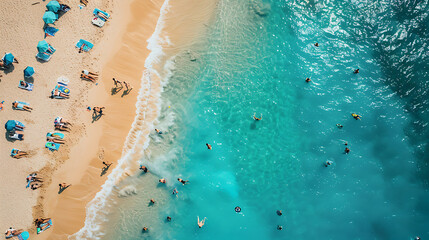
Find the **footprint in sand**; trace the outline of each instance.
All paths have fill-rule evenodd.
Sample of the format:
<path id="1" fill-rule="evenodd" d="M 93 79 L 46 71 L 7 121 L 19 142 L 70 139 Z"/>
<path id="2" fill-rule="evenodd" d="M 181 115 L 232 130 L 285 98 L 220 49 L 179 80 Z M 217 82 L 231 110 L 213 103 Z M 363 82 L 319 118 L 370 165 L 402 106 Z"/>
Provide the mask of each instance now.
<path id="1" fill-rule="evenodd" d="M 104 155 L 105 153 L 104 148 L 101 148 L 99 152 L 99 155 L 98 156 L 100 160 L 103 160 L 104 159 Z"/>

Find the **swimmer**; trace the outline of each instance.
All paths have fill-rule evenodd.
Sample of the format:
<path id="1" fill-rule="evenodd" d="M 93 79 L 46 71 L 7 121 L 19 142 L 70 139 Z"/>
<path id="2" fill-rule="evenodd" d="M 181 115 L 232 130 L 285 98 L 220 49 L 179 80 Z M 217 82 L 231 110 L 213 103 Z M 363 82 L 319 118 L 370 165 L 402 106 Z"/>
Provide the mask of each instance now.
<path id="1" fill-rule="evenodd" d="M 308 83 L 312 81 L 311 80 L 310 78 L 306 78 L 306 80 L 304 80 Z"/>
<path id="2" fill-rule="evenodd" d="M 316 42 L 314 45 L 314 46 L 319 47 L 319 43 Z"/>
<path id="3" fill-rule="evenodd" d="M 346 146 L 349 144 L 346 142 L 343 144 Z"/>
<path id="4" fill-rule="evenodd" d="M 277 210 L 276 212 L 278 216 L 281 216 L 282 215 L 282 211 L 281 210 Z"/>
<path id="5" fill-rule="evenodd" d="M 277 228 L 277 230 L 282 230 L 284 228 L 282 226 L 278 225 Z"/>
<path id="6" fill-rule="evenodd" d="M 167 221 L 171 222 L 170 221 L 173 219 L 169 216 L 167 216 Z"/>
<path id="7" fill-rule="evenodd" d="M 178 193 L 179 193 L 176 188 L 175 188 L 172 193 L 174 196 L 175 194 L 177 198 L 178 197 Z"/>
<path id="8" fill-rule="evenodd" d="M 158 130 L 160 129 L 155 129 L 155 130 L 158 134 L 162 134 L 162 131 Z"/>
<path id="9" fill-rule="evenodd" d="M 355 74 L 359 73 L 359 69 L 355 69 L 354 71 L 354 75 Z"/>
<path id="10" fill-rule="evenodd" d="M 197 216 L 197 219 L 199 228 L 203 228 L 202 227 L 205 223 L 206 217 L 201 221 L 199 220 L 199 216 Z"/>
<path id="11" fill-rule="evenodd" d="M 155 204 L 155 200 L 152 198 L 151 200 L 150 198 L 150 203 L 153 204 Z"/>
<path id="12" fill-rule="evenodd" d="M 329 161 L 326 161 L 324 165 L 326 166 L 324 167 L 327 167 L 333 164 L 333 161 L 327 160 Z"/>
<path id="13" fill-rule="evenodd" d="M 186 181 L 180 178 L 176 179 L 184 185 L 188 183 L 190 181 L 186 180 Z"/>
<path id="14" fill-rule="evenodd" d="M 141 164 L 139 169 L 145 172 L 146 174 L 148 171 L 147 167 L 146 167 L 142 165 Z"/>
<path id="15" fill-rule="evenodd" d="M 255 121 L 259 121 L 262 120 L 262 113 L 261 112 L 261 117 L 259 118 L 258 118 L 254 115 L 257 113 L 254 113 L 253 118 Z"/>
<path id="16" fill-rule="evenodd" d="M 208 143 L 206 143 L 207 148 L 210 150 L 212 150 L 212 146 Z"/>
<path id="17" fill-rule="evenodd" d="M 350 114 L 352 115 L 355 120 L 360 120 L 361 116 L 355 113 Z"/>
<path id="18" fill-rule="evenodd" d="M 164 183 L 165 185 L 166 181 L 163 177 L 162 179 L 159 179 L 160 184 L 161 183 Z"/>
<path id="19" fill-rule="evenodd" d="M 415 240 L 421 240 L 421 239 L 418 235 L 417 237 L 416 235 Z"/>
<path id="20" fill-rule="evenodd" d="M 142 231 L 143 229 L 143 232 L 147 232 L 148 230 L 148 228 L 147 227 L 143 227 Z"/>
<path id="21" fill-rule="evenodd" d="M 347 154 L 351 151 L 350 150 L 347 146 L 345 149 L 345 154 Z"/>
<path id="22" fill-rule="evenodd" d="M 240 213 L 241 211 L 241 207 L 237 206 L 236 208 L 235 206 L 235 212 Z"/>
<path id="23" fill-rule="evenodd" d="M 343 125 L 339 124 L 336 124 L 337 128 L 341 129 L 342 127 L 343 129 Z"/>

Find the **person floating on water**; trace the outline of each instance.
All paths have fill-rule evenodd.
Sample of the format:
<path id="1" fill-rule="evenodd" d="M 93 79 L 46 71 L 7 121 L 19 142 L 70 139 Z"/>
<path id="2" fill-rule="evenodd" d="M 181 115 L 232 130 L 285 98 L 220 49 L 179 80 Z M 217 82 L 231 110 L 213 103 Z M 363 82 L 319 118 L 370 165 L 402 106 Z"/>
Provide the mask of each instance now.
<path id="1" fill-rule="evenodd" d="M 148 171 L 147 167 L 146 167 L 142 165 L 141 164 L 139 169 L 145 172 L 146 174 Z"/>
<path id="2" fill-rule="evenodd" d="M 343 129 L 343 125 L 342 125 L 338 123 L 337 125 L 336 123 L 337 128 L 341 129 L 342 127 Z"/>
<path id="3" fill-rule="evenodd" d="M 149 229 L 147 227 L 143 227 L 142 231 L 145 232 L 147 232 Z"/>
<path id="4" fill-rule="evenodd" d="M 150 202 L 151 204 L 155 204 L 155 200 L 152 198 L 151 197 Z"/>
<path id="5" fill-rule="evenodd" d="M 314 46 L 319 47 L 319 43 L 316 42 L 314 45 Z"/>
<path id="6" fill-rule="evenodd" d="M 207 148 L 210 150 L 212 150 L 212 146 L 208 143 L 206 143 Z"/>
<path id="7" fill-rule="evenodd" d="M 306 80 L 304 80 L 308 83 L 312 81 L 311 80 L 310 78 L 306 78 Z"/>
<path id="8" fill-rule="evenodd" d="M 333 161 L 327 160 L 329 161 L 326 161 L 324 165 L 326 166 L 324 167 L 327 167 L 333 164 Z"/>
<path id="9" fill-rule="evenodd" d="M 351 151 L 350 150 L 347 146 L 345 149 L 345 154 L 347 154 Z"/>
<path id="10" fill-rule="evenodd" d="M 282 230 L 284 228 L 280 225 L 278 225 L 277 228 L 277 230 Z"/>
<path id="11" fill-rule="evenodd" d="M 354 71 L 354 75 L 355 74 L 359 73 L 359 69 L 355 69 Z"/>
<path id="12" fill-rule="evenodd" d="M 160 129 L 155 129 L 155 130 L 158 134 L 162 134 L 162 131 L 158 130 Z"/>
<path id="13" fill-rule="evenodd" d="M 256 115 L 256 113 L 254 113 L 253 118 L 255 121 L 259 121 L 262 120 L 262 112 L 260 118 L 258 118 L 254 115 Z"/>
<path id="14" fill-rule="evenodd" d="M 186 180 L 186 181 L 180 178 L 176 179 L 184 185 L 188 183 L 190 181 Z"/>
<path id="15" fill-rule="evenodd" d="M 167 218 L 167 222 L 168 220 L 169 222 L 173 219 L 169 216 L 167 216 L 166 220 Z"/>
<path id="16" fill-rule="evenodd" d="M 350 114 L 352 115 L 355 120 L 360 120 L 361 116 L 355 113 Z"/>
<path id="17" fill-rule="evenodd" d="M 165 185 L 166 181 L 163 177 L 162 179 L 159 179 L 160 184 L 161 183 L 164 183 Z"/>
<path id="18" fill-rule="evenodd" d="M 277 210 L 276 212 L 278 216 L 281 216 L 282 215 L 282 211 L 281 210 Z"/>
<path id="19" fill-rule="evenodd" d="M 178 197 L 178 193 L 179 193 L 175 187 L 172 193 L 174 195 L 177 197 Z"/>
<path id="20" fill-rule="evenodd" d="M 199 216 L 197 216 L 197 219 L 199 228 L 202 228 L 205 223 L 206 217 L 201 221 L 199 220 Z"/>

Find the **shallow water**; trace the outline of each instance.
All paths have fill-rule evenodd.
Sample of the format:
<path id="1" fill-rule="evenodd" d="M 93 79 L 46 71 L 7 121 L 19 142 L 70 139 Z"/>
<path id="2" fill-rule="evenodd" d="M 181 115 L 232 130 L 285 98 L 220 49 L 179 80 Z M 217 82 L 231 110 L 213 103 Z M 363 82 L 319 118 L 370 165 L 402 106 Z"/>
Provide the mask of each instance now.
<path id="1" fill-rule="evenodd" d="M 409 239 L 415 236 L 429 237 L 428 166 L 427 94 L 428 60 L 428 1 L 316 1 L 312 0 L 280 1 L 246 1 L 220 0 L 216 18 L 207 35 L 191 50 L 199 56 L 194 63 L 186 53 L 176 56 L 175 70 L 163 94 L 163 110 L 156 127 L 165 131 L 162 135 L 153 134 L 143 162 L 153 174 L 139 174 L 124 181 L 118 189 L 128 186 L 135 194 L 115 199 L 117 208 L 111 212 L 104 227 L 106 239 L 301 239 Z M 198 230 L 196 216 L 207 217 L 206 225 Z M 183 186 L 176 181 L 177 177 L 189 180 L 190 184 Z M 362 120 L 352 119 L 351 113 L 362 114 Z M 322 164 L 329 159 L 335 163 L 327 168 Z M 257 122 L 252 119 L 253 113 L 264 118 Z M 168 182 L 166 186 L 157 183 L 164 176 Z M 344 155 L 345 141 L 352 151 Z M 175 187 L 179 192 L 178 198 L 170 194 Z M 151 197 L 158 202 L 151 207 L 148 203 Z M 140 233 L 143 226 L 149 227 L 149 233 Z M 276 209 L 283 209 L 283 216 L 276 216 Z M 214 150 L 208 151 L 204 143 L 210 143 Z M 234 211 L 236 206 L 243 208 L 241 214 Z M 174 219 L 169 223 L 164 220 L 169 215 Z M 352 74 L 355 68 L 360 68 L 360 74 Z M 283 225 L 283 231 L 276 230 L 277 225 Z M 343 125 L 342 130 L 336 127 L 337 122 Z M 308 77 L 312 79 L 311 84 L 304 81 Z"/>

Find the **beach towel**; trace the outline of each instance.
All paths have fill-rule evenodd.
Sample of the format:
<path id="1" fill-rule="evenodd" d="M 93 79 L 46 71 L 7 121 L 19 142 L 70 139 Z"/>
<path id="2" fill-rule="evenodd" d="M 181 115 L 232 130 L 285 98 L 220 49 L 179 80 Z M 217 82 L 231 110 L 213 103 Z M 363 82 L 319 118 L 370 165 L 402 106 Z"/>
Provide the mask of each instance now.
<path id="1" fill-rule="evenodd" d="M 17 154 L 19 150 L 14 148 L 11 150 L 11 156 L 13 157 Z"/>
<path id="2" fill-rule="evenodd" d="M 55 33 L 59 30 L 53 27 L 46 27 L 44 33 L 45 31 L 45 38 L 48 36 L 55 36 Z"/>
<path id="3" fill-rule="evenodd" d="M 80 49 L 83 45 L 83 51 L 87 52 L 92 49 L 94 45 L 91 43 L 85 40 L 81 39 L 80 39 L 76 45 L 77 46 L 75 47 Z"/>
<path id="4" fill-rule="evenodd" d="M 51 54 L 45 53 L 39 53 L 36 55 L 36 59 L 37 58 L 41 60 L 46 61 L 46 62 L 50 60 L 51 56 Z"/>
<path id="5" fill-rule="evenodd" d="M 105 21 L 100 17 L 94 17 L 92 20 L 92 24 L 93 24 L 99 27 L 103 27 L 105 23 Z"/>
<path id="6" fill-rule="evenodd" d="M 44 231 L 50 228 L 53 224 L 51 218 L 48 223 L 44 223 L 39 225 L 39 227 L 37 229 L 37 234 L 39 234 Z M 42 230 L 41 228 L 45 226 L 48 225 L 47 227 Z"/>
<path id="7" fill-rule="evenodd" d="M 26 231 L 23 232 L 19 235 L 17 236 L 18 240 L 28 240 L 29 238 L 29 233 Z"/>
<path id="8" fill-rule="evenodd" d="M 59 99 L 63 99 L 67 97 L 58 96 L 60 95 L 59 92 L 66 94 L 70 94 L 70 89 L 66 87 L 67 85 L 67 84 L 59 82 L 58 81 L 58 85 L 52 90 L 51 95 L 54 98 Z M 55 95 L 55 90 L 58 90 L 58 95 Z"/>
<path id="9" fill-rule="evenodd" d="M 64 136 L 66 136 L 62 133 L 53 132 L 49 132 L 48 134 L 47 132 L 47 138 L 63 139 L 64 139 Z"/>
<path id="10" fill-rule="evenodd" d="M 110 17 L 110 13 L 109 15 L 108 13 L 96 8 L 95 8 L 93 12 L 94 15 L 99 17 L 103 20 L 105 21 Z"/>
<path id="11" fill-rule="evenodd" d="M 23 102 L 19 101 L 15 101 L 12 103 L 18 103 L 17 107 L 12 107 L 16 110 L 24 110 L 24 106 L 27 105 L 27 106 L 30 104 Z"/>
<path id="12" fill-rule="evenodd" d="M 21 134 L 14 132 L 10 132 L 9 137 L 9 138 L 18 140 L 22 141 L 23 139 L 23 134 Z"/>
<path id="13" fill-rule="evenodd" d="M 32 91 L 33 89 L 33 85 L 32 83 L 28 83 L 27 81 L 27 86 L 25 87 L 21 85 L 22 82 L 26 82 L 22 80 L 20 80 L 20 82 L 18 86 L 19 88 L 24 89 L 28 91 Z"/>
<path id="14" fill-rule="evenodd" d="M 60 146 L 60 144 L 51 142 L 46 142 L 46 143 L 45 147 L 52 151 L 58 150 Z"/>

